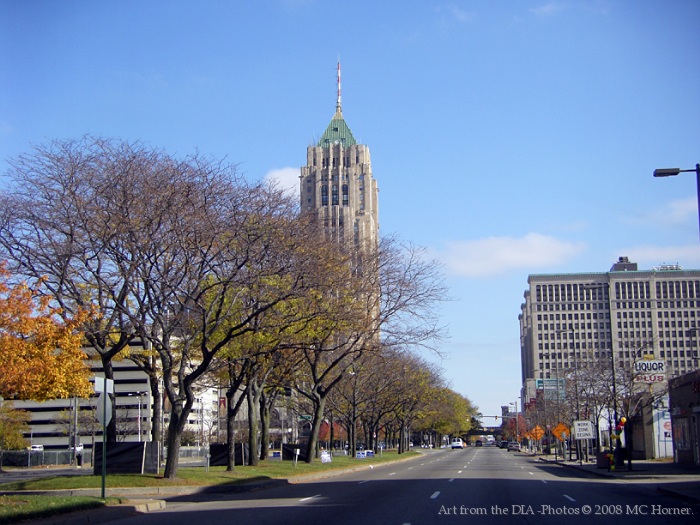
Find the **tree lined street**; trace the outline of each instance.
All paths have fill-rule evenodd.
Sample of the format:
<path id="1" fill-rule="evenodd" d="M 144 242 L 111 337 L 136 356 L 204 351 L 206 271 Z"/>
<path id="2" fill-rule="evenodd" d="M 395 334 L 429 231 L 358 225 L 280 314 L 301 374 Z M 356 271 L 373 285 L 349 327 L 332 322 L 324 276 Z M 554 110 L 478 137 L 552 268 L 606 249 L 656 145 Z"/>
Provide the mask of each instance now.
<path id="1" fill-rule="evenodd" d="M 312 479 L 266 490 L 242 494 L 185 495 L 168 499 L 166 509 L 130 518 L 127 523 L 138 525 L 201 523 L 274 524 L 296 525 L 321 523 L 348 524 L 408 524 L 474 522 L 489 523 L 535 522 L 546 524 L 576 523 L 620 523 L 659 524 L 672 515 L 675 523 L 695 523 L 698 508 L 658 493 L 656 481 L 642 479 L 636 481 L 593 478 L 573 470 L 542 462 L 530 456 L 493 447 L 469 447 L 463 450 L 442 449 L 425 451 L 419 458 L 369 468 L 321 479 Z M 112 522 L 117 525 L 126 521 Z"/>

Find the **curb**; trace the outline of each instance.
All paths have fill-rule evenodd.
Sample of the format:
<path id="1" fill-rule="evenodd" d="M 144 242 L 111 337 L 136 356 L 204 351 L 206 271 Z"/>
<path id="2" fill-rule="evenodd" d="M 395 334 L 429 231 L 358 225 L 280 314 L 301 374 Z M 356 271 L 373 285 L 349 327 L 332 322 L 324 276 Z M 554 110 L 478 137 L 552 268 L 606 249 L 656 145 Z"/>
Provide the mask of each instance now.
<path id="1" fill-rule="evenodd" d="M 35 519 L 31 520 L 32 525 L 92 525 L 130 517 L 139 514 L 166 508 L 166 502 L 162 500 L 150 500 L 142 499 L 130 501 L 129 503 L 117 505 L 109 505 L 96 509 L 90 509 L 58 515 L 46 518 Z"/>

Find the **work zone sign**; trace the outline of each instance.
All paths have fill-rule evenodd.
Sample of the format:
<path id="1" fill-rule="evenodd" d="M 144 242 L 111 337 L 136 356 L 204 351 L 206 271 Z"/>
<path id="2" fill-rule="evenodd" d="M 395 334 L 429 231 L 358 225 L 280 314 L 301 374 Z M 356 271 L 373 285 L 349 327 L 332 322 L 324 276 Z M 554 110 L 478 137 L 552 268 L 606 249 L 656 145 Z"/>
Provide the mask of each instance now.
<path id="1" fill-rule="evenodd" d="M 635 382 L 650 383 L 656 383 L 666 381 L 666 363 L 662 360 L 642 360 L 634 363 L 634 378 Z"/>

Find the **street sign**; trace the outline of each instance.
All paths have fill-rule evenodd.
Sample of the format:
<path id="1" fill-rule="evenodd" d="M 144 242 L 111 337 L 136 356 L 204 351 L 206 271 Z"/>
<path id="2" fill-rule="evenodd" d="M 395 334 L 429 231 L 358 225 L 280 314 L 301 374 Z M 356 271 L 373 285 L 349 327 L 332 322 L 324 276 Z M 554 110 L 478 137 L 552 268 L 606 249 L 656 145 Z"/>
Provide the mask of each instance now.
<path id="1" fill-rule="evenodd" d="M 96 408 L 96 416 L 98 420 L 103 426 L 107 426 L 111 420 L 112 416 L 112 402 L 110 396 L 102 392 L 99 397 Z M 103 397 L 106 396 L 106 399 Z"/>
<path id="2" fill-rule="evenodd" d="M 666 363 L 662 360 L 653 360 L 645 359 L 645 360 L 634 362 L 634 382 L 648 383 L 648 384 L 664 382 L 666 379 Z"/>
<path id="3" fill-rule="evenodd" d="M 114 392 L 114 381 L 110 379 L 106 379 L 102 377 L 95 376 L 93 379 L 94 381 L 94 392 L 99 393 L 106 391 L 111 394 L 115 393 Z M 106 382 L 106 388 L 104 387 Z"/>
<path id="4" fill-rule="evenodd" d="M 567 438 L 569 434 L 569 428 L 565 425 L 563 423 L 559 423 L 552 431 L 553 434 L 561 441 L 565 441 Z"/>
<path id="5" fill-rule="evenodd" d="M 543 429 L 538 425 L 532 429 L 531 433 L 532 437 L 536 440 L 540 440 L 544 435 L 545 433 Z"/>
<path id="6" fill-rule="evenodd" d="M 574 433 L 575 439 L 579 440 L 588 439 L 594 439 L 595 437 L 592 421 L 574 421 Z"/>

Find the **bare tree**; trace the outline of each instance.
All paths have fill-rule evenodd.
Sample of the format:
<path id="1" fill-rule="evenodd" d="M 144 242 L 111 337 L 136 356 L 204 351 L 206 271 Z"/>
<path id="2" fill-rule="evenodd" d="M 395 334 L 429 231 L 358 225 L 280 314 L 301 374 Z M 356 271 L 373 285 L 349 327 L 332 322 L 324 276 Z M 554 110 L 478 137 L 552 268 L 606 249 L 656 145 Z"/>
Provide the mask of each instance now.
<path id="1" fill-rule="evenodd" d="M 161 161 L 162 154 L 138 144 L 111 141 L 87 136 L 79 140 L 55 141 L 10 161 L 9 190 L 2 195 L 0 223 L 0 249 L 15 273 L 30 280 L 45 278 L 45 289 L 55 298 L 66 317 L 74 316 L 80 309 L 96 313 L 82 328 L 88 345 L 92 347 L 101 361 L 105 377 L 113 378 L 112 360 L 137 337 L 138 330 L 127 313 L 131 306 L 131 291 L 138 276 L 136 264 L 139 239 L 126 236 L 124 226 L 132 222 L 142 203 L 140 181 L 148 177 Z M 107 441 L 116 440 L 116 417 L 107 426 Z"/>

